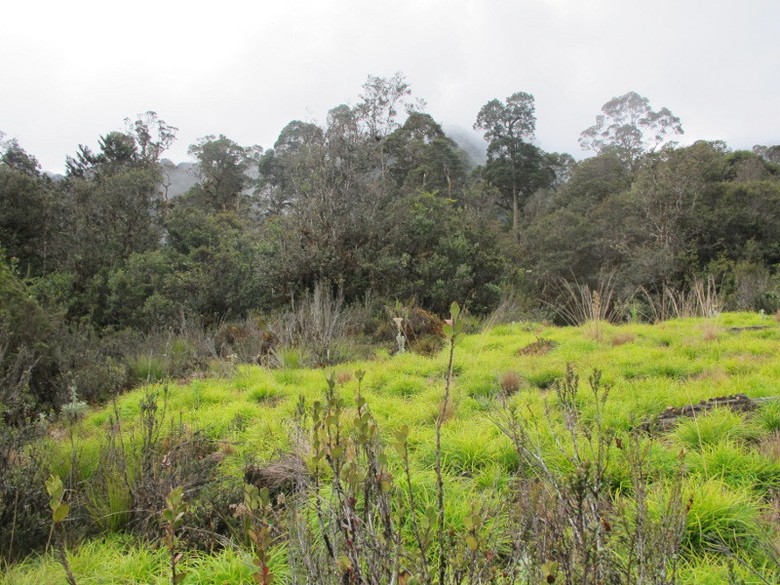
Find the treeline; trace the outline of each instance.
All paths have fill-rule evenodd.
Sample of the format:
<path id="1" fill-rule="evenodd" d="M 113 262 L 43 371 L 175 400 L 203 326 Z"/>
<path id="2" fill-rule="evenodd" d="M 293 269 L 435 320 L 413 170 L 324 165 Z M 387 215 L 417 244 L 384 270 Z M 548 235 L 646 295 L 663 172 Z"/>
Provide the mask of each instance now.
<path id="1" fill-rule="evenodd" d="M 647 99 L 632 92 L 608 102 L 580 141 L 596 155 L 576 164 L 571 155 L 545 152 L 534 144 L 534 97 L 524 92 L 489 102 L 477 113 L 475 126 L 488 142 L 487 163 L 477 167 L 414 98 L 404 78 L 399 74 L 391 78 L 369 77 L 356 104 L 335 106 L 323 125 L 293 120 L 282 130 L 272 149 L 240 145 L 225 136 L 206 136 L 188 149 L 197 166 L 198 184 L 182 195 L 170 198 L 161 158 L 178 131 L 150 112 L 99 138 L 96 149 L 82 146 L 68 159 L 65 180 L 52 181 L 14 139 L 3 142 L 0 170 L 0 304 L 6 386 L 27 389 L 4 396 L 6 417 L 14 404 L 59 406 L 72 397 L 74 388 L 84 399 L 101 400 L 129 381 L 127 354 L 180 353 L 186 363 L 189 346 L 143 345 L 154 335 L 178 336 L 188 330 L 219 331 L 227 338 L 242 337 L 242 330 L 224 330 L 225 324 L 252 320 L 264 329 L 264 317 L 296 306 L 315 289 L 340 305 L 362 306 L 367 317 L 353 331 L 377 335 L 377 316 L 396 299 L 442 315 L 455 299 L 476 315 L 490 313 L 511 290 L 521 311 L 538 316 L 559 300 L 562 279 L 594 287 L 608 279 L 619 298 L 637 297 L 639 305 L 668 288 L 681 290 L 697 278 L 713 276 L 729 307 L 775 311 L 780 303 L 776 269 L 780 254 L 780 146 L 733 152 L 722 142 L 700 142 L 680 149 L 668 140 L 682 132 L 681 122 L 666 109 L 652 110 Z M 271 345 L 278 333 L 268 330 L 260 338 Z"/>

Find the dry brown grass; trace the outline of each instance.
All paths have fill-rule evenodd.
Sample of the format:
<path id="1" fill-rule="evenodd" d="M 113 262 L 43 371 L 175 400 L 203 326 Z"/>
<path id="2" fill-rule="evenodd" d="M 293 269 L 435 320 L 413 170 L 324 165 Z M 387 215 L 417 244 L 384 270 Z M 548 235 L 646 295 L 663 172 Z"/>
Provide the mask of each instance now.
<path id="1" fill-rule="evenodd" d="M 702 326 L 702 336 L 705 341 L 714 341 L 718 339 L 723 329 L 717 324 L 713 322 L 707 321 Z"/>
<path id="2" fill-rule="evenodd" d="M 507 371 L 499 376 L 499 383 L 503 393 L 508 396 L 516 393 L 520 388 L 523 381 L 521 376 L 516 371 Z"/>
<path id="3" fill-rule="evenodd" d="M 691 377 L 691 380 L 706 380 L 714 384 L 721 384 L 726 382 L 729 380 L 729 376 L 721 366 L 717 366 L 712 368 L 706 369 Z"/>
<path id="4" fill-rule="evenodd" d="M 540 338 L 522 348 L 518 352 L 519 355 L 528 356 L 542 356 L 548 354 L 558 346 L 558 343 L 552 340 L 541 338 Z"/>
<path id="5" fill-rule="evenodd" d="M 271 494 L 276 494 L 280 493 L 291 494 L 302 487 L 308 481 L 308 473 L 304 461 L 299 457 L 293 454 L 288 454 L 262 465 L 248 465 L 244 472 L 244 481 L 255 486 L 259 489 L 268 489 Z"/>
<path id="6" fill-rule="evenodd" d="M 761 454 L 770 459 L 776 461 L 780 460 L 780 432 L 775 432 L 761 440 L 758 449 Z M 779 500 L 777 504 L 780 504 Z"/>
<path id="7" fill-rule="evenodd" d="M 343 385 L 347 383 L 352 380 L 353 376 L 352 372 L 346 371 L 339 371 L 336 375 L 336 384 Z"/>
<path id="8" fill-rule="evenodd" d="M 634 342 L 636 338 L 635 334 L 627 332 L 616 333 L 611 339 L 610 342 L 612 346 L 618 346 Z"/>

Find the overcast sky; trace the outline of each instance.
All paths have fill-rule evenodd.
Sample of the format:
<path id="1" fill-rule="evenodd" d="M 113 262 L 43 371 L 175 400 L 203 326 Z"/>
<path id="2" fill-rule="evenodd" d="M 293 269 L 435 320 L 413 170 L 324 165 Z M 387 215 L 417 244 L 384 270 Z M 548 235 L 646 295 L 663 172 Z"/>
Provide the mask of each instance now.
<path id="1" fill-rule="evenodd" d="M 481 106 L 492 98 L 504 98 L 517 91 L 531 92 L 537 100 L 537 143 L 544 149 L 583 155 L 576 140 L 610 98 L 633 90 L 649 98 L 653 108 L 667 107 L 683 121 L 686 143 L 699 139 L 724 139 L 733 149 L 780 143 L 780 0 L 396 0 L 385 2 L 368 0 L 188 1 L 7 1 L 0 12 L 0 129 L 36 156 L 47 170 L 62 171 L 65 155 L 74 153 L 79 143 L 95 146 L 98 136 L 122 127 L 124 118 L 149 110 L 180 129 L 176 145 L 166 156 L 177 161 L 187 160 L 186 147 L 202 135 L 223 133 L 242 145 L 272 146 L 282 127 L 295 118 L 322 123 L 329 109 L 341 103 L 355 103 L 368 74 L 389 77 L 397 71 L 405 73 L 415 95 L 428 101 L 427 111 L 442 124 L 470 129 Z"/>

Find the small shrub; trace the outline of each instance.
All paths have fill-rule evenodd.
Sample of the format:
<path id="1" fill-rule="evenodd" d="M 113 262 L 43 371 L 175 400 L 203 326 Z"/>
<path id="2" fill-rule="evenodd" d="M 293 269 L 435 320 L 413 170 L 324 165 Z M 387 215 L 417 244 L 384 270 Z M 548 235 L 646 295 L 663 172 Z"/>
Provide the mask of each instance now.
<path id="1" fill-rule="evenodd" d="M 164 542 L 169 554 L 170 560 L 171 581 L 172 585 L 176 585 L 184 578 L 184 573 L 180 570 L 179 564 L 183 555 L 178 552 L 180 544 L 180 536 L 179 534 L 188 506 L 183 497 L 183 488 L 180 486 L 172 489 L 166 498 L 166 507 L 161 513 L 164 535 Z"/>
<path id="2" fill-rule="evenodd" d="M 408 338 L 412 341 L 417 338 L 427 336 L 444 337 L 443 329 L 444 323 L 439 317 L 428 311 L 419 307 L 412 307 L 404 323 L 404 331 Z"/>
<path id="3" fill-rule="evenodd" d="M 229 511 L 241 502 L 243 490 L 243 484 L 239 478 L 225 474 L 220 474 L 193 494 L 188 503 L 190 512 L 187 522 L 182 531 L 182 540 L 186 542 L 188 547 L 213 553 L 227 544 L 230 537 L 236 537 L 239 541 L 243 540 L 239 523 Z"/>
<path id="4" fill-rule="evenodd" d="M 319 282 L 312 291 L 301 299 L 286 312 L 280 315 L 269 325 L 269 329 L 277 338 L 280 346 L 299 348 L 312 355 L 314 365 L 320 366 L 335 363 L 337 342 L 347 335 L 347 313 L 344 307 L 344 299 L 341 289 L 334 294 L 334 288 L 329 282 Z"/>
<path id="5" fill-rule="evenodd" d="M 414 339 L 410 344 L 411 351 L 420 355 L 427 356 L 433 356 L 439 353 L 444 346 L 444 341 L 440 336 L 428 335 Z"/>
<path id="6" fill-rule="evenodd" d="M 165 356 L 167 359 L 167 366 L 168 374 L 172 377 L 181 377 L 193 371 L 199 370 L 203 368 L 205 363 L 204 356 L 199 355 L 197 348 L 190 340 L 183 337 L 175 337 L 166 344 Z"/>
<path id="7" fill-rule="evenodd" d="M 261 465 L 249 464 L 244 471 L 244 482 L 254 486 L 259 490 L 267 490 L 271 497 L 275 499 L 279 494 L 292 495 L 305 487 L 309 480 L 309 475 L 304 461 L 299 455 L 289 454 Z"/>
<path id="8" fill-rule="evenodd" d="M 558 343 L 552 340 L 542 338 L 538 338 L 537 340 L 525 346 L 518 351 L 518 355 L 525 356 L 540 356 L 547 355 L 557 347 Z"/>
<path id="9" fill-rule="evenodd" d="M 255 315 L 250 315 L 242 322 L 226 323 L 220 326 L 213 336 L 213 343 L 215 352 L 222 357 L 233 355 L 237 356 L 238 361 L 245 363 L 256 363 L 260 365 L 270 365 L 273 360 L 273 355 L 278 346 L 280 341 L 278 337 L 269 327 L 265 320 Z"/>
<path id="10" fill-rule="evenodd" d="M 394 346 L 399 353 L 407 346 L 412 351 L 419 354 L 429 356 L 434 355 L 440 351 L 444 345 L 443 327 L 444 323 L 439 317 L 418 306 L 413 302 L 407 305 L 397 301 L 394 306 L 385 306 L 385 311 L 393 325 L 387 325 L 376 332 L 386 339 L 391 333 L 395 341 Z"/>
<path id="11" fill-rule="evenodd" d="M 43 549 L 50 524 L 50 516 L 47 505 L 48 497 L 44 488 L 44 483 L 48 473 L 48 467 L 45 455 L 39 447 L 30 448 L 25 445 L 42 431 L 31 426 L 27 428 L 10 428 L 5 425 L 0 416 L 0 527 L 0 562 L 17 560 L 37 549 Z"/>

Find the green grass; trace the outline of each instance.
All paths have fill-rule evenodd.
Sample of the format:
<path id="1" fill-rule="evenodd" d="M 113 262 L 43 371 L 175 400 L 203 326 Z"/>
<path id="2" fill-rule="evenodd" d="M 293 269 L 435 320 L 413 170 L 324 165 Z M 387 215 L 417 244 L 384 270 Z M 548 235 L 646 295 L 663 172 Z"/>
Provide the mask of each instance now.
<path id="1" fill-rule="evenodd" d="M 763 456 L 755 450 L 731 441 L 724 441 L 716 444 L 704 446 L 700 451 L 691 451 L 688 455 L 687 464 L 690 471 L 706 479 L 715 479 L 720 480 L 726 485 L 732 488 L 753 490 L 765 494 L 780 488 L 780 463 Z"/>
<path id="2" fill-rule="evenodd" d="M 586 381 L 593 368 L 600 368 L 611 395 L 604 409 L 606 427 L 624 437 L 665 410 L 740 391 L 754 397 L 780 395 L 780 324 L 752 314 L 723 314 L 712 320 L 685 319 L 657 324 L 600 325 L 598 338 L 586 327 L 555 328 L 536 324 L 503 325 L 464 337 L 456 348 L 452 399 L 442 437 L 442 454 L 447 490 L 447 518 L 452 526 L 460 526 L 472 499 L 500 500 L 518 466 L 518 455 L 496 426 L 501 374 L 515 372 L 520 380 L 518 391 L 506 399 L 519 413 L 538 424 L 537 440 L 551 467 L 565 474 L 571 469 L 554 437 L 565 437 L 551 387 L 571 362 L 580 374 L 579 404 L 586 420 L 592 420 L 596 409 Z M 375 360 L 349 363 L 326 369 L 303 369 L 301 355 L 293 351 L 282 354 L 283 368 L 270 370 L 253 365 L 214 369 L 228 375 L 168 386 L 167 423 L 181 423 L 229 446 L 218 471 L 240 479 L 246 460 L 264 461 L 290 449 L 290 424 L 300 395 L 309 404 L 322 399 L 327 377 L 335 372 L 337 392 L 351 409 L 358 387 L 355 371 L 365 370 L 362 391 L 385 439 L 403 425 L 408 425 L 413 487 L 420 506 L 435 503 L 434 428 L 444 390 L 447 354 L 425 357 L 409 353 L 391 357 L 379 351 Z M 689 419 L 685 418 L 651 447 L 652 479 L 667 480 L 673 475 L 682 451 L 687 469 L 686 488 L 693 498 L 686 533 L 687 554 L 682 582 L 714 582 L 724 567 L 709 558 L 709 545 L 717 539 L 755 556 L 761 538 L 771 533 L 764 519 L 766 503 L 780 486 L 780 464 L 760 449 L 761 442 L 780 430 L 780 401 L 767 403 L 754 413 L 740 414 L 720 409 Z M 165 557 L 156 549 L 115 535 L 84 543 L 72 556 L 79 583 L 165 583 Z M 73 428 L 80 476 L 86 481 L 95 475 L 106 428 L 116 415 L 113 405 L 93 410 Z M 186 561 L 189 583 L 251 583 L 244 558 L 238 550 L 228 549 L 217 555 L 192 555 Z M 62 583 L 61 569 L 50 557 L 36 557 L 11 568 L 1 585 Z M 123 494 L 116 490 L 100 496 L 94 493 L 92 513 L 100 527 L 109 533 L 122 525 Z M 54 428 L 47 440 L 52 470 L 68 478 L 72 461 L 67 429 Z M 145 389 L 121 395 L 115 407 L 127 436 L 137 433 L 139 409 Z M 630 490 L 629 471 L 618 449 L 613 444 L 607 481 L 616 492 Z M 551 340 L 556 346 L 547 353 L 525 354 L 520 351 L 539 339 Z M 281 548 L 275 556 L 280 582 L 284 582 L 285 553 Z M 398 457 L 388 448 L 388 460 L 398 481 L 400 477 Z M 733 331 L 729 328 L 764 324 L 769 329 Z"/>
<path id="3" fill-rule="evenodd" d="M 776 400 L 765 404 L 759 411 L 757 417 L 757 424 L 764 430 L 771 433 L 775 433 L 780 431 L 780 400 Z"/>
<path id="4" fill-rule="evenodd" d="M 690 509 L 686 526 L 684 545 L 691 552 L 705 553 L 715 547 L 727 546 L 730 550 L 753 549 L 757 547 L 762 535 L 762 525 L 759 520 L 764 507 L 756 496 L 746 489 L 730 488 L 724 482 L 717 480 L 693 481 L 689 484 Z"/>
<path id="5" fill-rule="evenodd" d="M 777 569 L 768 564 L 751 567 L 749 563 L 731 559 L 724 559 L 721 555 L 710 554 L 683 562 L 678 572 L 680 585 L 720 585 L 734 583 L 742 585 L 765 585 L 769 583 L 776 583 L 779 575 Z"/>
<path id="6" fill-rule="evenodd" d="M 703 415 L 682 421 L 675 431 L 675 436 L 682 445 L 690 449 L 697 449 L 733 440 L 743 441 L 756 438 L 758 431 L 755 425 L 747 421 L 745 416 L 724 408 L 717 408 Z"/>
<path id="7" fill-rule="evenodd" d="M 167 585 L 171 583 L 168 552 L 163 548 L 159 548 L 147 543 L 140 543 L 127 536 L 113 536 L 92 540 L 80 546 L 77 552 L 68 555 L 72 571 L 79 585 Z M 183 557 L 179 568 L 186 574 L 180 585 L 249 585 L 256 582 L 252 576 L 252 561 L 248 554 L 232 547 L 228 547 L 212 555 L 192 551 Z M 10 568 L 0 580 L 0 585 L 61 585 L 66 582 L 64 571 L 53 554 L 31 558 Z M 286 569 L 286 550 L 277 546 L 271 552 L 269 565 L 274 576 L 274 583 L 284 585 L 289 581 Z"/>

